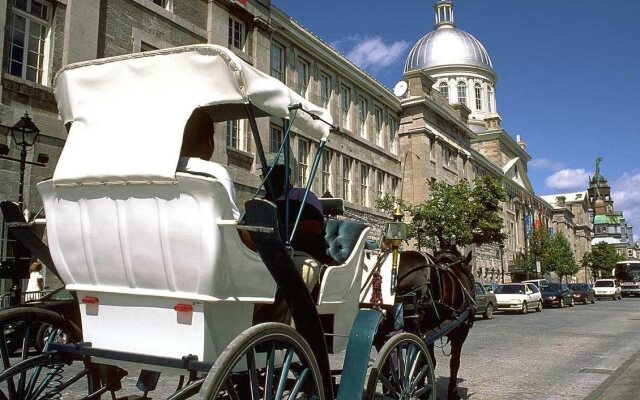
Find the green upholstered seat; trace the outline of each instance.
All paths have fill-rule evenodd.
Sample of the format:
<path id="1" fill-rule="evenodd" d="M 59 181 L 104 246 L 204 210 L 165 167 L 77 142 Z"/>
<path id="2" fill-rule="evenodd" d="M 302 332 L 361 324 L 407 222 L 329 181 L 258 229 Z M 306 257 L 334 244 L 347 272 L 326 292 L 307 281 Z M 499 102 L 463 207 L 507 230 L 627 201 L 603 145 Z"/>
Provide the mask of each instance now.
<path id="1" fill-rule="evenodd" d="M 367 226 L 361 223 L 352 221 L 329 219 L 325 225 L 325 240 L 327 244 L 327 255 L 331 257 L 337 264 L 342 264 L 347 260 L 355 247 L 362 232 Z"/>

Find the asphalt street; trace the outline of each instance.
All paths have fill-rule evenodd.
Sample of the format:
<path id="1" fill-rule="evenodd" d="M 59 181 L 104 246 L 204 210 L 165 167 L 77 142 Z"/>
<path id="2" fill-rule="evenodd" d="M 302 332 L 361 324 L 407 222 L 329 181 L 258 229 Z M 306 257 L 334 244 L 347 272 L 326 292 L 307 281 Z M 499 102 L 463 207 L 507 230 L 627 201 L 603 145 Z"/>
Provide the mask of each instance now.
<path id="1" fill-rule="evenodd" d="M 626 298 L 621 301 L 604 300 L 591 304 L 562 309 L 545 309 L 540 313 L 533 311 L 526 315 L 497 312 L 492 320 L 477 319 L 464 346 L 458 384 L 461 398 L 474 400 L 497 399 L 540 399 L 631 400 L 637 392 L 637 376 L 640 370 L 640 298 Z M 448 344 L 436 350 L 439 399 L 445 399 L 449 372 Z M 178 381 L 178 376 L 163 372 L 158 388 L 149 395 L 155 398 L 166 398 L 172 394 Z M 135 387 L 138 372 L 132 369 L 129 375 L 122 380 L 127 392 L 118 395 L 137 394 Z M 76 384 L 64 393 L 63 398 L 79 398 L 86 394 L 83 384 Z M 333 368 L 339 368 L 343 361 L 339 355 L 332 358 Z M 79 368 L 75 363 L 70 369 Z"/>

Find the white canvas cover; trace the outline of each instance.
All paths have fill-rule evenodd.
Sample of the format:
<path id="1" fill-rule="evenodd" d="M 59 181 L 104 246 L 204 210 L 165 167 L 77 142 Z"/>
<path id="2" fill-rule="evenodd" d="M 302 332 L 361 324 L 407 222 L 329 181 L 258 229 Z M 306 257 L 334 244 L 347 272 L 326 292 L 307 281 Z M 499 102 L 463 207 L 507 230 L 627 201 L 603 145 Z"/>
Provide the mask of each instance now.
<path id="1" fill-rule="evenodd" d="M 76 184 L 174 182 L 185 123 L 195 108 L 205 107 L 215 122 L 247 118 L 245 104 L 254 104 L 257 117 L 270 115 L 282 118 L 290 117 L 289 106 L 302 103 L 304 109 L 331 123 L 332 119 L 328 111 L 307 101 L 279 81 L 252 67 L 224 47 L 212 45 L 189 46 L 96 60 L 65 66 L 55 78 L 55 94 L 60 114 L 65 124 L 71 124 L 68 138 L 53 177 L 54 184 Z M 298 111 L 293 125 L 318 139 L 329 136 L 329 125 Z"/>

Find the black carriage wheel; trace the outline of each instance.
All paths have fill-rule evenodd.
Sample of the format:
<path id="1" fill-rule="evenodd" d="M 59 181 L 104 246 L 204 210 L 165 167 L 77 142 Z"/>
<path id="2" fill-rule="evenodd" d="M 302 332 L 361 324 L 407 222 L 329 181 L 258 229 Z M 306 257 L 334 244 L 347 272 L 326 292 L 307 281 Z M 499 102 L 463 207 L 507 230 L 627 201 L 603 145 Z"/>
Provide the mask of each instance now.
<path id="1" fill-rule="evenodd" d="M 365 400 L 385 399 L 410 399 L 435 400 L 437 395 L 436 382 L 433 363 L 426 344 L 417 335 L 405 332 L 394 336 L 383 345 L 373 365 L 367 381 Z"/>
<path id="2" fill-rule="evenodd" d="M 0 357 L 2 361 L 2 372 L 0 372 L 0 399 L 20 400 L 49 395 L 53 398 L 57 397 L 72 383 L 86 376 L 91 387 L 91 380 L 86 370 L 75 374 L 64 373 L 65 364 L 53 362 L 46 354 L 41 354 L 36 343 L 40 329 L 44 326 L 50 327 L 49 333 L 46 337 L 47 342 L 58 342 L 63 338 L 67 340 L 80 341 L 82 336 L 79 328 L 59 314 L 49 310 L 29 307 L 21 307 L 0 311 Z M 43 347 L 48 343 L 44 342 Z"/>
<path id="3" fill-rule="evenodd" d="M 230 343 L 218 358 L 207 376 L 202 388 L 202 394 L 206 400 L 265 399 L 279 400 L 288 399 L 306 399 L 325 400 L 325 396 L 320 369 L 311 349 L 302 336 L 288 325 L 270 322 L 254 326 L 246 330 Z"/>

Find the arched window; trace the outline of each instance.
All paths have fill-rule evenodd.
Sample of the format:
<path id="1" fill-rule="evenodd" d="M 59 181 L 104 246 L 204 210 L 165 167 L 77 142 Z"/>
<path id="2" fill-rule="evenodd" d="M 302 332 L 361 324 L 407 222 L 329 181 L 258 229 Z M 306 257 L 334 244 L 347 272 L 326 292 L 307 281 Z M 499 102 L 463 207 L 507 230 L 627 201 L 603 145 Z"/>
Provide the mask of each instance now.
<path id="1" fill-rule="evenodd" d="M 488 98 L 487 100 L 488 112 L 491 113 L 493 112 L 493 91 L 491 87 L 489 87 L 488 90 Z"/>
<path id="2" fill-rule="evenodd" d="M 477 110 L 481 110 L 482 108 L 482 88 L 480 84 L 481 83 L 476 83 L 475 86 L 475 105 Z"/>
<path id="3" fill-rule="evenodd" d="M 467 105 L 467 86 L 465 82 L 461 81 L 457 83 L 458 102 L 461 104 Z"/>
<path id="4" fill-rule="evenodd" d="M 448 102 L 449 100 L 449 86 L 447 82 L 441 82 L 439 86 L 439 91 L 444 95 Z"/>

